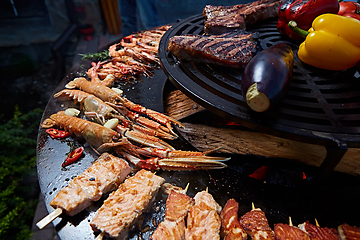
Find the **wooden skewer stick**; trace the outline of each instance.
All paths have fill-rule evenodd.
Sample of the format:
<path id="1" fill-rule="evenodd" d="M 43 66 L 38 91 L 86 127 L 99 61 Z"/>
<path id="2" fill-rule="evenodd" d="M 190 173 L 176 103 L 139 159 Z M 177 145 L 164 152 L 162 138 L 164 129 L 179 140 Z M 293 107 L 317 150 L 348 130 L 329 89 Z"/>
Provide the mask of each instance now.
<path id="1" fill-rule="evenodd" d="M 102 233 L 99 233 L 97 237 L 96 236 L 95 240 L 102 240 L 104 235 L 104 232 L 100 232 Z"/>
<path id="2" fill-rule="evenodd" d="M 189 184 L 188 182 L 184 190 L 183 191 L 184 194 L 186 194 L 188 190 L 189 186 Z"/>
<path id="3" fill-rule="evenodd" d="M 252 203 L 252 210 L 256 209 L 255 208 L 255 206 L 253 202 Z"/>
<path id="4" fill-rule="evenodd" d="M 205 191 L 208 193 L 208 188 L 207 186 Z"/>
<path id="5" fill-rule="evenodd" d="M 46 216 L 35 225 L 40 229 L 42 229 L 51 222 L 56 219 L 56 218 L 62 214 L 63 210 L 60 208 L 55 209 L 53 212 L 52 212 Z"/>
<path id="6" fill-rule="evenodd" d="M 289 217 L 289 226 L 293 226 L 292 220 L 290 216 Z"/>
<path id="7" fill-rule="evenodd" d="M 317 227 L 321 227 L 320 226 L 316 218 L 315 219 L 315 223 Z"/>

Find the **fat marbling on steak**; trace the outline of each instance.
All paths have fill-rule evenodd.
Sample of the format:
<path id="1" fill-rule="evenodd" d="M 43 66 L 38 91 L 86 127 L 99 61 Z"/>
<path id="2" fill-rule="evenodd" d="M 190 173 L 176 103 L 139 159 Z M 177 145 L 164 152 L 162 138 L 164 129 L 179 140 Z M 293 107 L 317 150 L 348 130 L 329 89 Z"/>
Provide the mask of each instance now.
<path id="1" fill-rule="evenodd" d="M 235 68 L 240 68 L 245 67 L 250 60 L 255 56 L 258 51 L 258 44 L 256 39 L 258 35 L 257 33 L 252 33 L 244 31 L 236 31 L 227 33 L 219 35 L 186 35 L 174 36 L 169 39 L 169 43 L 167 49 L 170 52 L 179 59 L 195 62 L 205 63 Z"/>
<path id="2" fill-rule="evenodd" d="M 220 6 L 206 5 L 203 11 L 203 15 L 205 18 L 205 25 L 204 29 L 205 33 L 212 34 L 219 34 L 230 31 L 236 29 L 240 29 L 245 30 L 247 25 L 249 26 L 264 20 L 270 18 L 278 16 L 278 10 L 283 0 L 260 0 L 245 4 L 240 4 L 232 6 Z"/>

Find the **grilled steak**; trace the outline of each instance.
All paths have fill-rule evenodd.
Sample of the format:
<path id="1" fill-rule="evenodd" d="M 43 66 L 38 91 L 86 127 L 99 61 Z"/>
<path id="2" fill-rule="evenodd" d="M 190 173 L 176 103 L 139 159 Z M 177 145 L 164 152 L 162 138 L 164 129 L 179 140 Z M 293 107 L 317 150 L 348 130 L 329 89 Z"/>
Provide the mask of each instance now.
<path id="1" fill-rule="evenodd" d="M 195 62 L 199 62 L 235 68 L 245 67 L 250 60 L 255 56 L 258 51 L 257 43 L 256 39 L 258 34 L 244 31 L 234 31 L 236 32 L 231 32 L 220 35 L 209 36 L 203 35 L 188 35 L 174 36 L 170 38 L 167 50 L 171 52 L 175 56 L 180 59 Z"/>
<path id="2" fill-rule="evenodd" d="M 229 6 L 220 6 L 206 5 L 203 11 L 203 14 L 205 18 L 205 25 L 204 29 L 205 33 L 212 34 L 219 34 L 230 31 L 236 29 L 240 29 L 245 30 L 247 25 L 249 26 L 269 18 L 278 16 L 278 10 L 283 0 L 259 0 L 251 3 Z"/>

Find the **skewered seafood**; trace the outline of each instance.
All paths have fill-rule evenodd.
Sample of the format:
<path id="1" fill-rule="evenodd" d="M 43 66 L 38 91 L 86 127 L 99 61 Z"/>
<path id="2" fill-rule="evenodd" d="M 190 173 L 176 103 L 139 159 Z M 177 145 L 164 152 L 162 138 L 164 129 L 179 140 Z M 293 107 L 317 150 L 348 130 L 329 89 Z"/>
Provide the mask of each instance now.
<path id="1" fill-rule="evenodd" d="M 214 239 L 212 240 L 220 239 L 221 220 L 219 215 L 221 211 L 221 207 L 214 199 L 211 194 L 205 191 L 201 191 L 196 194 L 194 198 L 195 202 L 195 205 L 191 207 L 187 219 L 187 227 L 185 231 L 185 235 L 186 239 Z"/>
<path id="2" fill-rule="evenodd" d="M 53 198 L 50 204 L 53 208 L 60 210 L 59 215 L 63 212 L 70 216 L 72 216 L 87 208 L 94 201 L 98 201 L 104 193 L 114 190 L 120 185 L 131 171 L 131 169 L 126 161 L 116 157 L 108 153 L 103 153 L 93 164 L 80 175 L 75 178 Z M 39 228 L 43 228 L 48 223 L 54 220 L 45 218 L 44 222 L 40 221 L 37 225 Z"/>
<path id="3" fill-rule="evenodd" d="M 281 223 L 278 223 L 274 225 L 275 238 L 278 240 L 296 239 L 301 240 L 310 240 L 310 238 L 307 233 L 300 229 L 296 227 Z"/>
<path id="4" fill-rule="evenodd" d="M 138 218 L 148 207 L 165 179 L 155 175 L 155 174 L 146 170 L 139 170 L 133 177 L 129 178 L 115 191 L 106 199 L 101 207 L 97 211 L 90 224 L 93 229 L 100 231 L 114 238 L 125 239 L 128 234 L 128 232 Z"/>
<path id="5" fill-rule="evenodd" d="M 158 126 L 163 130 L 167 128 L 170 133 L 171 131 L 174 135 L 171 125 L 172 123 L 177 125 L 181 127 L 185 127 L 180 122 L 170 117 L 152 110 L 146 108 L 132 102 L 124 97 L 121 96 L 113 90 L 101 84 L 96 83 L 88 81 L 84 78 L 80 77 L 75 79 L 67 84 L 65 87 L 69 89 L 77 88 L 81 90 L 94 95 L 104 101 L 108 103 L 114 104 L 120 109 L 125 106 L 128 110 L 137 112 L 138 113 L 143 114 L 162 124 L 167 126 L 162 128 Z M 128 117 L 133 115 L 129 112 Z"/>
<path id="6" fill-rule="evenodd" d="M 270 228 L 269 224 L 264 212 L 260 209 L 258 208 L 254 208 L 254 209 L 244 214 L 240 219 L 240 223 L 248 235 L 254 240 L 266 239 L 270 240 L 275 240 L 275 235 L 274 231 Z"/>
<path id="7" fill-rule="evenodd" d="M 245 231 L 241 225 L 238 219 L 238 215 L 239 203 L 234 199 L 229 199 L 226 203 L 220 214 L 222 225 L 221 230 L 221 234 L 224 240 L 245 240 L 247 239 L 247 235 Z"/>
<path id="8" fill-rule="evenodd" d="M 151 237 L 152 240 L 164 239 L 168 239 L 168 240 L 172 239 L 176 240 L 185 239 L 185 219 L 191 206 L 195 205 L 194 204 L 194 199 L 193 199 L 185 194 L 176 192 L 172 190 L 170 193 L 166 202 L 165 220 L 159 224 L 157 228 Z"/>

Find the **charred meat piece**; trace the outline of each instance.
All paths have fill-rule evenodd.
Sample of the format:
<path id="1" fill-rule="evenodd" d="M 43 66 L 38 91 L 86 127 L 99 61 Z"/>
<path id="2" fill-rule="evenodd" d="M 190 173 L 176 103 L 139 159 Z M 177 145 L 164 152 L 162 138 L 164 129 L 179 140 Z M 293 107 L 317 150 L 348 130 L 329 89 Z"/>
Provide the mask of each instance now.
<path id="1" fill-rule="evenodd" d="M 340 238 L 338 234 L 334 232 L 336 231 L 336 230 L 328 228 L 329 227 L 319 227 L 310 223 L 308 221 L 304 223 L 299 225 L 298 227 L 304 231 L 307 232 L 311 240 L 339 240 Z"/>
<path id="2" fill-rule="evenodd" d="M 195 202 L 195 205 L 191 207 L 187 219 L 187 227 L 185 231 L 185 238 L 190 240 L 201 239 L 206 239 L 219 240 L 220 236 L 221 220 L 219 214 L 221 212 L 221 208 L 219 204 L 215 201 L 211 194 L 205 191 L 197 193 L 194 198 Z"/>
<path id="3" fill-rule="evenodd" d="M 245 30 L 247 26 L 253 25 L 257 23 L 266 19 L 278 16 L 278 10 L 283 0 L 258 0 L 250 3 L 231 6 L 220 6 L 206 5 L 203 11 L 203 15 L 205 18 L 205 25 L 204 29 L 205 33 L 212 34 L 219 34 L 237 29 Z"/>
<path id="4" fill-rule="evenodd" d="M 106 199 L 101 207 L 97 211 L 90 224 L 94 230 L 99 230 L 113 238 L 126 239 L 126 238 L 131 227 L 135 226 L 136 221 L 142 213 L 146 211 L 154 197 L 160 188 L 165 179 L 162 178 L 147 170 L 139 170 L 133 177 L 129 178 L 115 191 Z"/>
<path id="5" fill-rule="evenodd" d="M 114 190 L 120 185 L 131 171 L 131 169 L 126 161 L 107 153 L 103 153 L 91 166 L 80 175 L 73 179 L 68 186 L 61 190 L 49 204 L 55 209 L 59 208 L 63 209 L 66 214 L 72 216 L 78 213 L 90 205 L 94 201 L 99 200 L 104 193 Z"/>
<path id="6" fill-rule="evenodd" d="M 270 228 L 269 224 L 264 212 L 261 209 L 257 208 L 250 211 L 243 215 L 240 219 L 240 223 L 248 235 L 254 240 L 263 240 L 267 239 L 269 240 L 273 240 L 275 239 L 275 235 L 274 231 Z"/>
<path id="7" fill-rule="evenodd" d="M 240 31 L 236 32 L 228 33 L 216 36 L 192 35 L 188 35 L 174 36 L 170 38 L 167 50 L 171 52 L 175 56 L 180 59 L 195 62 L 211 64 L 221 66 L 236 68 L 245 67 L 256 54 L 258 51 L 258 44 L 256 40 L 258 34 L 244 31 Z"/>
<path id="8" fill-rule="evenodd" d="M 222 236 L 224 240 L 243 240 L 247 239 L 247 235 L 245 231 L 242 226 L 241 226 L 239 221 L 238 216 L 239 203 L 234 199 L 229 199 L 222 210 L 220 215 L 222 224 L 221 231 L 221 236 Z"/>
<path id="9" fill-rule="evenodd" d="M 288 224 L 279 223 L 274 225 L 274 229 L 275 235 L 276 240 L 286 240 L 290 239 L 305 240 L 310 240 L 310 238 L 306 232 L 296 227 L 288 225 Z"/>
<path id="10" fill-rule="evenodd" d="M 194 205 L 194 199 L 193 199 L 185 194 L 176 192 L 177 191 L 172 190 L 169 195 L 166 203 L 165 220 L 159 224 L 157 228 L 151 237 L 152 240 L 163 239 L 185 239 L 185 218 L 187 215 L 190 207 Z"/>
<path id="11" fill-rule="evenodd" d="M 346 223 L 345 223 L 338 226 L 338 231 L 341 239 L 344 240 L 360 240 L 360 228 L 353 226 L 351 226 Z"/>

